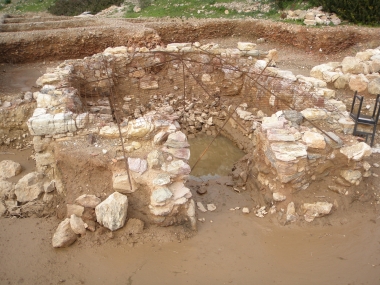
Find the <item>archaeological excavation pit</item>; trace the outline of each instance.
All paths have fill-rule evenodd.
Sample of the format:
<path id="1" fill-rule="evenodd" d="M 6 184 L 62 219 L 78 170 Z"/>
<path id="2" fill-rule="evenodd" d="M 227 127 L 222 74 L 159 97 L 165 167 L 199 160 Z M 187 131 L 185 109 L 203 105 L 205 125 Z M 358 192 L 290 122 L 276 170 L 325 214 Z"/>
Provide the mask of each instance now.
<path id="1" fill-rule="evenodd" d="M 24 216 L 31 212 L 43 215 L 56 212 L 59 218 L 64 219 L 58 229 L 66 228 L 77 217 L 81 217 L 88 230 L 94 231 L 101 225 L 112 231 L 123 228 L 126 223 L 165 226 L 182 225 L 191 232 L 197 229 L 196 197 L 185 184 L 197 169 L 197 163 L 214 147 L 212 141 L 221 136 L 230 139 L 240 151 L 240 158 L 228 173 L 232 179 L 231 186 L 234 192 L 251 191 L 253 199 L 258 206 L 255 211 L 256 216 L 263 217 L 269 213 L 278 213 L 278 219 L 285 224 L 303 220 L 310 222 L 335 210 L 340 198 L 354 194 L 350 187 L 357 186 L 368 173 L 364 158 L 370 155 L 371 149 L 365 142 L 358 143 L 348 134 L 350 126 L 340 124 L 339 120 L 348 116 L 345 104 L 334 99 L 334 91 L 327 88 L 323 81 L 276 68 L 277 51 L 258 51 L 253 43 L 239 42 L 237 48 L 224 48 L 216 44 L 176 43 L 151 49 L 126 47 L 107 48 L 104 52 L 78 60 L 67 60 L 38 79 L 37 84 L 42 88 L 33 94 L 38 106 L 27 124 L 33 138 L 37 171 L 44 174 L 44 188 L 50 187 L 42 197 L 40 192 L 21 200 L 16 197 Z M 334 195 L 321 201 L 303 199 L 323 180 Z M 206 148 L 190 160 L 191 155 L 189 141 L 207 137 Z M 62 242 L 56 234 L 52 246 L 59 247 L 70 245 L 76 238 Z M 215 155 L 214 164 L 223 165 L 223 155 Z"/>

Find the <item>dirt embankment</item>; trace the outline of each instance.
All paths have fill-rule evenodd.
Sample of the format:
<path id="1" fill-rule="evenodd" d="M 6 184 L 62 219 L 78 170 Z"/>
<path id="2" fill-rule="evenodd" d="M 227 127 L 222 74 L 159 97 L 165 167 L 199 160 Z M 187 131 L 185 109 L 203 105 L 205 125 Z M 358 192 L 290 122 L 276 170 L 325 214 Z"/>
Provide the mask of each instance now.
<path id="1" fill-rule="evenodd" d="M 94 54 L 103 50 L 107 47 L 112 47 L 121 45 L 154 47 L 162 41 L 165 44 L 173 42 L 191 42 L 224 37 L 244 37 L 251 41 L 260 38 L 264 38 L 268 41 L 276 42 L 298 48 L 307 51 L 317 51 L 321 50 L 326 54 L 339 52 L 358 44 L 365 44 L 367 48 L 372 48 L 380 45 L 380 28 L 360 28 L 352 26 L 326 27 L 307 27 L 293 24 L 251 19 L 245 20 L 229 20 L 223 19 L 201 20 L 178 20 L 140 21 L 125 19 L 98 19 L 93 18 L 86 20 L 74 18 L 70 19 L 65 18 L 59 21 L 53 21 L 50 17 L 45 18 L 38 18 L 33 21 L 27 18 L 5 18 L 4 23 L 0 25 L 1 36 L 0 43 L 0 62 L 14 63 L 31 62 L 42 60 L 78 58 Z"/>

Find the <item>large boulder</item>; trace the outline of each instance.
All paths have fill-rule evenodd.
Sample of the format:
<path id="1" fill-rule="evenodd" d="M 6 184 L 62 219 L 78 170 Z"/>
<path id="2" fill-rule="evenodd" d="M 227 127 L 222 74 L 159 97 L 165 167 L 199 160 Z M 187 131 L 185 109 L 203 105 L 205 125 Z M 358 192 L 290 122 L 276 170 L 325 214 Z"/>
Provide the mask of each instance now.
<path id="1" fill-rule="evenodd" d="M 107 199 L 100 203 L 95 209 L 96 216 L 98 223 L 111 230 L 114 231 L 124 226 L 126 220 L 127 214 L 128 204 L 128 200 L 127 196 L 117 192 L 112 193 Z"/>
<path id="2" fill-rule="evenodd" d="M 77 236 L 70 226 L 70 220 L 71 219 L 67 218 L 65 220 L 60 223 L 56 231 L 53 236 L 52 241 L 52 246 L 56 248 L 67 247 L 74 243 L 76 241 L 77 237 Z"/>
<path id="3" fill-rule="evenodd" d="M 40 180 L 40 178 L 41 174 L 36 172 L 31 172 L 20 179 L 17 183 L 15 187 L 15 194 L 17 198 L 17 201 L 23 203 L 35 200 L 39 198 L 40 194 L 44 192 L 44 189 L 43 184 Z"/>
<path id="4" fill-rule="evenodd" d="M 0 162 L 0 178 L 10 178 L 15 176 L 21 173 L 22 168 L 20 164 L 16 162 L 9 160 L 4 160 Z"/>
<path id="5" fill-rule="evenodd" d="M 349 86 L 352 91 L 362 92 L 366 90 L 368 86 L 369 80 L 362 74 L 358 74 L 360 75 L 352 75 L 350 78 L 349 82 Z"/>

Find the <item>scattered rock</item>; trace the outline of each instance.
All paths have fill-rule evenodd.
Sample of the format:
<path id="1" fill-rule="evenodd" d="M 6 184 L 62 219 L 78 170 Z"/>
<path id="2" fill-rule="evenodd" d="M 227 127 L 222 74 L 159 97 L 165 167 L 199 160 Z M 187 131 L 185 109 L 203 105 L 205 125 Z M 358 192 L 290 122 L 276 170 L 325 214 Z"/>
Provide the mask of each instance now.
<path id="1" fill-rule="evenodd" d="M 304 217 L 307 222 L 312 222 L 316 217 L 320 217 L 326 215 L 330 213 L 333 206 L 333 204 L 326 202 L 318 202 L 313 204 L 305 203 L 304 203 L 302 207 L 304 211 Z"/>
<path id="2" fill-rule="evenodd" d="M 114 192 L 105 200 L 95 207 L 95 211 L 98 223 L 111 230 L 114 231 L 124 226 L 127 215 L 128 202 L 128 198 L 124 195 L 117 192 Z"/>
<path id="3" fill-rule="evenodd" d="M 60 223 L 56 231 L 53 236 L 52 241 L 52 246 L 56 248 L 67 247 L 74 243 L 76 241 L 77 237 L 77 236 L 71 228 L 70 224 L 70 220 L 71 219 L 67 218 L 65 220 Z"/>
<path id="4" fill-rule="evenodd" d="M 273 195 L 273 200 L 277 202 L 285 201 L 286 200 L 286 196 L 278 192 L 274 192 Z"/>
<path id="5" fill-rule="evenodd" d="M 215 211 L 216 210 L 216 206 L 213 204 L 207 204 L 207 210 L 210 211 Z"/>
<path id="6" fill-rule="evenodd" d="M 70 218 L 70 226 L 74 233 L 76 234 L 85 235 L 86 231 L 86 228 L 84 223 L 82 219 L 79 217 L 73 214 L 72 214 Z"/>
<path id="7" fill-rule="evenodd" d="M 55 180 L 52 180 L 52 181 L 44 183 L 44 187 L 43 185 L 45 193 L 49 193 L 53 192 L 56 188 L 55 184 Z"/>
<path id="8" fill-rule="evenodd" d="M 15 185 L 11 182 L 5 180 L 1 180 L 0 178 L 0 200 L 3 199 L 7 198 L 11 198 L 12 197 L 8 197 L 12 192 L 14 189 Z"/>
<path id="9" fill-rule="evenodd" d="M 243 207 L 242 212 L 245 214 L 249 214 L 250 212 L 249 208 L 245 207 Z"/>
<path id="10" fill-rule="evenodd" d="M 287 222 L 295 222 L 297 218 L 295 208 L 294 202 L 290 202 L 287 206 L 286 219 Z"/>
<path id="11" fill-rule="evenodd" d="M 340 173 L 340 174 L 344 179 L 352 184 L 356 185 L 360 185 L 359 184 L 362 178 L 362 175 L 360 171 L 356 170 L 351 170 L 352 169 L 348 170 L 342 170 Z"/>
<path id="12" fill-rule="evenodd" d="M 201 202 L 197 202 L 197 204 L 196 202 L 198 210 L 200 210 L 202 212 L 207 212 L 207 210 Z"/>

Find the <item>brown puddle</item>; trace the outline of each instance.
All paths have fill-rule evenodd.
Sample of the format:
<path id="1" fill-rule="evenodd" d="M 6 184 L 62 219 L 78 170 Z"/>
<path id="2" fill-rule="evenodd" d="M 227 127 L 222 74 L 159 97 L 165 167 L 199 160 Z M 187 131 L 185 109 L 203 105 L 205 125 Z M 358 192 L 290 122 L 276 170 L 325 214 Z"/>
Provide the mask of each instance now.
<path id="1" fill-rule="evenodd" d="M 214 176 L 225 176 L 230 173 L 234 163 L 236 162 L 246 154 L 241 150 L 229 139 L 223 136 L 218 136 L 199 161 L 194 169 L 192 169 L 191 175 L 193 176 L 205 178 L 210 178 Z M 194 138 L 189 140 L 191 157 L 188 164 L 192 167 L 213 139 L 213 137 L 206 135 L 198 135 Z"/>

